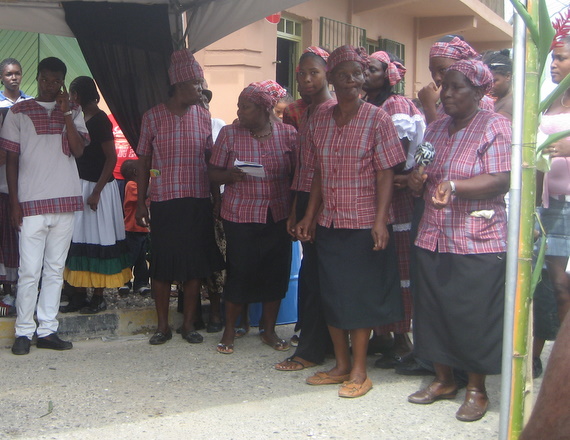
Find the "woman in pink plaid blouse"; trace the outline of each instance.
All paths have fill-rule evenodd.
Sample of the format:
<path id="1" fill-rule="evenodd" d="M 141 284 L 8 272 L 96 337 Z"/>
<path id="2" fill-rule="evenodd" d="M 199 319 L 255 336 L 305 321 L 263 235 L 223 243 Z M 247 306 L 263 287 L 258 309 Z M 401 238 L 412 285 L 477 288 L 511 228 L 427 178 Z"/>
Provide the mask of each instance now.
<path id="1" fill-rule="evenodd" d="M 380 50 L 370 55 L 363 88 L 366 93 L 365 100 L 380 107 L 390 115 L 396 127 L 402 144 L 407 153 L 406 167 L 395 175 L 394 192 L 391 206 L 395 219 L 393 227 L 400 279 L 400 287 L 404 310 L 404 320 L 374 328 L 378 341 L 391 343 L 393 331 L 393 346 L 376 361 L 375 366 L 379 368 L 392 368 L 410 359 L 413 346 L 408 335 L 410 329 L 412 310 L 412 301 L 410 289 L 410 255 L 411 247 L 410 236 L 413 207 L 413 198 L 410 190 L 407 186 L 407 177 L 415 164 L 414 157 L 418 145 L 422 142 L 425 129 L 425 122 L 423 116 L 410 99 L 396 93 L 393 88 L 403 80 L 406 70 L 405 66 L 391 54 Z"/>
<path id="2" fill-rule="evenodd" d="M 433 122 L 427 128 L 425 140 L 435 146 L 435 158 L 422 175 L 416 169 L 407 181 L 411 189 L 424 195 L 425 205 L 415 244 L 416 268 L 412 274 L 414 302 L 414 351 L 416 356 L 433 362 L 437 377 L 428 387 L 409 396 L 409 403 L 429 404 L 442 399 L 455 399 L 458 389 L 453 373 L 454 368 L 468 372 L 468 382 L 464 402 L 455 414 L 459 421 L 476 421 L 485 415 L 489 402 L 485 387 L 486 374 L 499 374 L 501 370 L 506 240 L 506 214 L 504 196 L 509 187 L 511 140 L 511 122 L 502 115 L 479 108 L 479 101 L 492 85 L 494 77 L 481 61 L 462 60 L 449 67 L 443 78 L 441 96 L 442 103 L 448 116 Z"/>
<path id="3" fill-rule="evenodd" d="M 276 83 L 266 81 L 251 84 L 243 90 L 238 99 L 238 123 L 222 128 L 213 149 L 209 170 L 211 181 L 217 184 L 225 184 L 221 212 L 226 236 L 227 278 L 224 293 L 226 320 L 224 332 L 216 350 L 223 354 L 230 354 L 234 352 L 235 324 L 245 304 L 263 302 L 262 325 L 264 331 L 261 335 L 262 342 L 279 351 L 284 351 L 290 348 L 288 343 L 276 335 L 275 326 L 280 304 L 288 289 L 291 260 L 291 242 L 285 225 L 291 203 L 290 185 L 294 170 L 296 147 L 296 130 L 289 125 L 271 121 L 270 117 L 280 92 Z M 265 177 L 256 177 L 248 174 L 234 165 L 236 160 L 262 164 Z"/>
<path id="4" fill-rule="evenodd" d="M 327 79 L 334 86 L 338 103 L 315 114 L 309 122 L 307 133 L 307 166 L 315 169 L 306 215 L 297 225 L 296 234 L 302 241 L 315 239 L 319 264 L 319 277 L 325 316 L 334 347 L 336 364 L 330 371 L 317 373 L 306 380 L 309 385 L 342 384 L 337 395 L 350 398 L 361 397 L 373 387 L 367 374 L 366 363 L 368 341 L 373 326 L 398 321 L 403 317 L 394 245 L 391 236 L 389 209 L 393 188 L 394 167 L 405 163 L 405 154 L 391 118 L 385 111 L 362 100 L 359 95 L 364 82 L 364 71 L 368 65 L 365 49 L 343 46 L 333 51 L 327 62 Z M 349 336 L 352 347 L 352 358 L 349 345 Z"/>

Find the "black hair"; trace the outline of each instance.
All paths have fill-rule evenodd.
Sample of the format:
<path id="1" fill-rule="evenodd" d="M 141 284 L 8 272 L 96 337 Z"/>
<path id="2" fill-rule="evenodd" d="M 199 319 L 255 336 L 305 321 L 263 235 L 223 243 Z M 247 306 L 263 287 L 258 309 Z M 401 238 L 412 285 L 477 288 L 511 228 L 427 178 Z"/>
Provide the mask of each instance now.
<path id="1" fill-rule="evenodd" d="M 387 77 L 385 77 L 384 83 L 376 97 L 368 102 L 378 107 L 382 106 L 385 101 L 391 96 L 397 94 L 394 90 Z M 398 62 L 403 64 L 401 59 L 391 53 L 387 52 L 391 62 Z M 385 63 L 380 61 L 380 62 L 385 73 L 389 65 Z"/>
<path id="2" fill-rule="evenodd" d="M 40 72 L 45 70 L 53 72 L 63 73 L 64 79 L 67 72 L 67 68 L 64 62 L 58 58 L 54 57 L 47 57 L 40 61 L 37 68 L 37 77 L 39 77 Z"/>
<path id="3" fill-rule="evenodd" d="M 309 51 L 310 52 L 307 52 L 303 53 L 299 59 L 299 64 L 309 57 L 317 57 L 326 69 L 326 61 L 319 55 Z"/>
<path id="4" fill-rule="evenodd" d="M 136 175 L 135 171 L 137 166 L 137 159 L 129 159 L 124 161 L 121 165 L 120 170 L 121 173 L 125 179 L 126 180 L 134 180 L 135 175 Z"/>
<path id="5" fill-rule="evenodd" d="M 446 43 L 451 41 L 455 38 L 459 38 L 460 40 L 465 41 L 465 38 L 461 35 L 452 34 L 448 34 L 440 38 L 437 42 L 446 42 Z"/>
<path id="6" fill-rule="evenodd" d="M 69 91 L 77 93 L 78 97 L 79 104 L 84 107 L 88 104 L 94 101 L 98 103 L 100 99 L 100 96 L 97 90 L 96 85 L 93 79 L 89 77 L 85 76 L 79 76 L 72 81 L 69 87 Z"/>
<path id="7" fill-rule="evenodd" d="M 500 51 L 492 51 L 486 52 L 483 56 L 483 62 L 488 66 L 492 73 L 497 73 L 505 76 L 512 74 L 512 62 L 510 58 L 510 53 L 508 49 L 504 49 Z"/>
<path id="8" fill-rule="evenodd" d="M 4 70 L 10 65 L 15 65 L 19 66 L 20 70 L 22 70 L 22 67 L 20 62 L 14 58 L 6 58 L 0 62 L 0 74 L 3 74 Z"/>

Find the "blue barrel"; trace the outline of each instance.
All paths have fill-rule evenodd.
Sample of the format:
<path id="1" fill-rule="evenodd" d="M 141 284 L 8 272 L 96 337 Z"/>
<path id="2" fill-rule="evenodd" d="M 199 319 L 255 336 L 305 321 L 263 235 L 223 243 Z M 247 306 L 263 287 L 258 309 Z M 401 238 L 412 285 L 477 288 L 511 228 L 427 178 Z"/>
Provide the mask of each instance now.
<path id="1" fill-rule="evenodd" d="M 300 242 L 296 241 L 292 243 L 292 259 L 289 286 L 285 297 L 281 302 L 280 309 L 277 318 L 277 325 L 287 324 L 296 323 L 298 318 L 298 277 L 302 256 L 302 248 Z M 249 317 L 250 325 L 258 327 L 261 316 L 262 308 L 262 303 L 252 303 L 249 307 Z"/>

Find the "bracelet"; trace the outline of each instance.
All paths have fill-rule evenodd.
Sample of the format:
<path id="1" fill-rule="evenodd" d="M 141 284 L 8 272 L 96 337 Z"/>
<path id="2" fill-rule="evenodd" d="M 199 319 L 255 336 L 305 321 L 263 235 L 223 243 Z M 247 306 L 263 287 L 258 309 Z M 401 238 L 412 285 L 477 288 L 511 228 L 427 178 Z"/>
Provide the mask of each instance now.
<path id="1" fill-rule="evenodd" d="M 70 110 L 68 111 L 63 113 L 64 116 L 69 116 L 73 114 L 74 113 Z"/>
<path id="2" fill-rule="evenodd" d="M 454 195 L 456 194 L 456 186 L 454 181 L 449 181 L 451 189 L 451 194 Z"/>

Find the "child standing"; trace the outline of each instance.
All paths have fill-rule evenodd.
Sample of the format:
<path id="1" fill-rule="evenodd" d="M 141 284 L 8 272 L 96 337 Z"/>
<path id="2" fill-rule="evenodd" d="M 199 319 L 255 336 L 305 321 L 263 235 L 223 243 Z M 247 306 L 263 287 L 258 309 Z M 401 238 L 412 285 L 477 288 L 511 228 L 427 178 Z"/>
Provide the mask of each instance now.
<path id="1" fill-rule="evenodd" d="M 149 271 L 146 259 L 145 251 L 147 247 L 149 229 L 146 227 L 142 227 L 137 224 L 135 216 L 137 205 L 138 189 L 136 181 L 137 171 L 137 160 L 125 160 L 121 166 L 121 173 L 126 182 L 124 204 L 124 217 L 126 237 L 134 275 L 133 288 L 133 292 L 145 294 L 150 292 L 149 279 Z M 119 289 L 120 293 L 125 286 Z"/>

